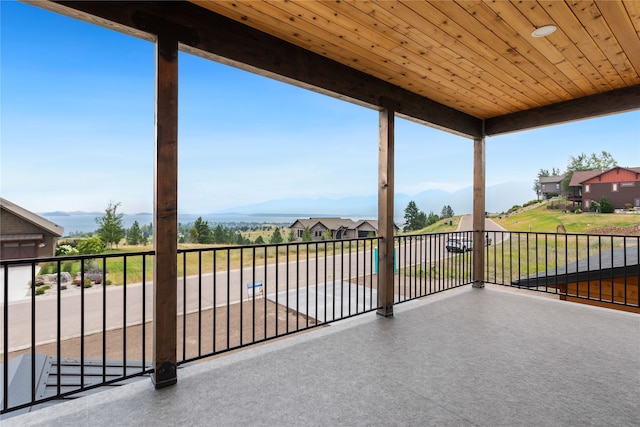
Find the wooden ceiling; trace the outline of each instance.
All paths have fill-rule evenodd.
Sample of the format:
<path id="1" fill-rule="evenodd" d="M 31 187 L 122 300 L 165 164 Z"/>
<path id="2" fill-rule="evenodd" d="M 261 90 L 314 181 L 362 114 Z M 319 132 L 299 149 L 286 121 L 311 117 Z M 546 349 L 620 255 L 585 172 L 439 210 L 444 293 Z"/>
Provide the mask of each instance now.
<path id="1" fill-rule="evenodd" d="M 194 36 L 179 39 L 186 51 L 238 66 L 373 107 L 392 108 L 401 115 L 466 136 L 479 137 L 640 108 L 640 0 L 580 1 L 317 1 L 195 0 L 188 3 L 158 2 L 54 2 L 49 8 L 60 11 L 59 6 L 65 6 L 66 13 L 93 21 L 96 16 L 117 24 L 116 30 L 149 31 L 129 16 L 139 11 L 192 32 Z M 548 24 L 557 25 L 557 31 L 546 37 L 532 37 L 532 30 Z"/>
<path id="2" fill-rule="evenodd" d="M 531 1 L 519 2 L 497 1 L 490 2 L 474 1 L 311 1 L 195 0 L 198 5 L 420 95 L 478 118 L 485 119 L 621 88 L 640 84 L 640 2 L 636 0 L 621 2 L 613 1 L 591 2 Z M 554 23 L 559 29 L 548 37 L 535 38 L 530 35 L 534 28 Z"/>

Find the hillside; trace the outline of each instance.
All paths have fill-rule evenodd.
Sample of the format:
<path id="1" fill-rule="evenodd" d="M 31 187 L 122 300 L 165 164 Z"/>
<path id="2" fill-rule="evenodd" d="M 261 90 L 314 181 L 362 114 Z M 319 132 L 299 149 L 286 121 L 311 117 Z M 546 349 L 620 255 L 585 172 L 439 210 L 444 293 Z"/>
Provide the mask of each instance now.
<path id="1" fill-rule="evenodd" d="M 511 214 L 492 217 L 494 221 L 510 231 L 533 232 L 546 232 L 555 233 L 560 225 L 569 233 L 602 234 L 631 235 L 640 235 L 640 214 L 605 214 L 585 213 L 577 214 L 553 209 L 549 209 L 546 201 L 535 206 Z"/>

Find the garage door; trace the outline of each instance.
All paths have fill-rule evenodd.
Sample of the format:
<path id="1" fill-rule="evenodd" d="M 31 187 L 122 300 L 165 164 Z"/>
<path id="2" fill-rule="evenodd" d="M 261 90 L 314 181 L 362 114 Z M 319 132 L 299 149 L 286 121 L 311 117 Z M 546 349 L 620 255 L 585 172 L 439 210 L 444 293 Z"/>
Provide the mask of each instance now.
<path id="1" fill-rule="evenodd" d="M 30 242 L 3 242 L 0 251 L 0 258 L 5 260 L 10 259 L 35 258 L 37 255 L 37 246 L 36 242 Z"/>

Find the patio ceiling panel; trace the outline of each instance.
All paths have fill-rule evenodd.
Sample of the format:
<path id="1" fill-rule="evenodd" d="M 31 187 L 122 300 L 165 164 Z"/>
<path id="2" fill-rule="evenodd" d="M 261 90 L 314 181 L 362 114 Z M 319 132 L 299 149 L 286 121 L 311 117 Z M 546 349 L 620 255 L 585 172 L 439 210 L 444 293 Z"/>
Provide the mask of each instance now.
<path id="1" fill-rule="evenodd" d="M 196 4 L 222 15 L 449 107 L 484 120 L 535 110 L 536 119 L 532 122 L 519 121 L 521 126 L 532 127 L 575 118 L 556 116 L 561 109 L 536 110 L 541 107 L 559 104 L 573 108 L 573 104 L 562 104 L 580 98 L 596 104 L 602 97 L 587 98 L 618 89 L 640 86 L 640 48 L 638 5 L 633 1 L 518 2 L 448 1 L 386 1 L 382 2 L 354 1 L 309 2 L 303 1 L 194 0 Z M 623 100 L 619 92 L 617 99 L 621 104 L 601 106 L 598 112 L 582 110 L 592 116 L 638 108 L 637 91 Z M 536 27 L 555 24 L 559 30 L 547 37 L 533 38 L 531 34 Z M 518 130 L 495 126 L 494 130 L 500 132 Z M 541 113 L 547 117 L 541 123 Z"/>

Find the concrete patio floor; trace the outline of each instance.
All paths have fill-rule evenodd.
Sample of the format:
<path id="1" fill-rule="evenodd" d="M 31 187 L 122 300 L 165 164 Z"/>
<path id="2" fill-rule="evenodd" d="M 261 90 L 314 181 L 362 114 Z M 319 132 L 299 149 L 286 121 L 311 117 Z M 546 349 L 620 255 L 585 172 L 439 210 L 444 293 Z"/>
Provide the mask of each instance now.
<path id="1" fill-rule="evenodd" d="M 381 318 L 371 313 L 335 323 L 329 326 L 208 361 L 181 367 L 178 385 L 156 391 L 148 379 L 1 421 L 4 427 L 19 425 L 74 426 L 170 426 L 185 425 L 246 426 L 357 426 L 361 425 L 552 426 L 638 426 L 640 422 L 640 316 L 487 286 L 483 289 L 459 288 L 422 300 L 396 305 L 394 318 Z"/>

